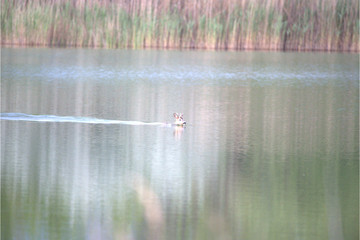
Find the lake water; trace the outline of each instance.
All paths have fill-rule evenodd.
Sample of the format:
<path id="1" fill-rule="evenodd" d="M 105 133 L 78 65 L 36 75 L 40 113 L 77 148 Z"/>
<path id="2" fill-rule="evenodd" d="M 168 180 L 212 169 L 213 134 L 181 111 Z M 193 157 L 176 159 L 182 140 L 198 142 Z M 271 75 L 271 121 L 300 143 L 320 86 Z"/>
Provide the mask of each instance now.
<path id="1" fill-rule="evenodd" d="M 2 48 L 1 68 L 1 239 L 277 239 L 359 239 L 359 55 L 335 53 L 230 52 L 193 51 L 123 50 Z M 171 126 L 173 112 L 182 112 L 187 123 L 187 127 Z"/>

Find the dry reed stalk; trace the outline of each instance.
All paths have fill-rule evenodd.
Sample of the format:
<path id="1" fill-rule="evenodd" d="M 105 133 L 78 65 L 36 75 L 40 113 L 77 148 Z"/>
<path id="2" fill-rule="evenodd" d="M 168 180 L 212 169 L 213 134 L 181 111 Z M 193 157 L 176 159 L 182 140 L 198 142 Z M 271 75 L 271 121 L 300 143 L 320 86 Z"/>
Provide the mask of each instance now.
<path id="1" fill-rule="evenodd" d="M 355 0 L 272 0 L 268 1 L 260 0 L 244 0 L 240 1 L 230 0 L 165 0 L 161 1 L 145 0 L 133 0 L 129 1 L 113 0 L 68 1 L 38 0 L 33 1 L 7 0 L 2 0 L 1 17 L 1 44 L 63 46 L 72 46 L 118 48 L 145 48 L 149 47 L 172 48 L 233 49 L 237 50 L 248 49 L 292 50 L 359 51 L 359 2 Z"/>

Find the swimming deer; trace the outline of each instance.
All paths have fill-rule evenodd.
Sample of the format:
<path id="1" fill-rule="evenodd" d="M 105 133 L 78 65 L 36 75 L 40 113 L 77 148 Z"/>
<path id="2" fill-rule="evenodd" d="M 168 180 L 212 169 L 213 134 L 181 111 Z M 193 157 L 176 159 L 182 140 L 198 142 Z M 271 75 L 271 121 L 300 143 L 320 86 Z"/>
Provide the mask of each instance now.
<path id="1" fill-rule="evenodd" d="M 186 121 L 184 121 L 183 116 L 183 114 L 182 113 L 178 114 L 179 113 L 174 113 L 173 115 L 175 119 L 174 125 L 181 126 L 185 125 L 186 123 Z"/>

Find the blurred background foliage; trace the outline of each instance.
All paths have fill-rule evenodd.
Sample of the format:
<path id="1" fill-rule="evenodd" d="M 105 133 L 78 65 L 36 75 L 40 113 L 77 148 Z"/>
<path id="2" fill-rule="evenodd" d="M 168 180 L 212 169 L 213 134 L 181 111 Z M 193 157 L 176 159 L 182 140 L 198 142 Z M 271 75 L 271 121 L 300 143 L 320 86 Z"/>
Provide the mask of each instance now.
<path id="1" fill-rule="evenodd" d="M 359 51 L 359 1 L 355 0 L 247 0 L 236 1 L 232 0 L 125 0 L 83 0 L 75 1 L 38 0 L 32 1 L 2 0 L 1 17 L 1 39 L 2 45 L 10 45 L 78 47 L 115 48 L 185 48 L 208 49 L 257 50 L 293 50 L 306 51 L 311 50 L 334 51 Z"/>

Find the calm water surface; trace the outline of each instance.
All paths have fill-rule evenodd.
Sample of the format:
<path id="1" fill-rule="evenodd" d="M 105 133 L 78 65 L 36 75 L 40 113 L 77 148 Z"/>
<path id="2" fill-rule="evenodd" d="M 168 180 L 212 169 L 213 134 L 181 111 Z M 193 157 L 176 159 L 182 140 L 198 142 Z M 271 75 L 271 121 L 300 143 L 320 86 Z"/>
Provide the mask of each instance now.
<path id="1" fill-rule="evenodd" d="M 358 54 L 250 52 L 224 52 L 132 50 L 48 49 L 5 49 L 1 52 L 1 233 L 2 239 L 278 239 L 359 239 L 359 89 Z M 169 126 L 173 112 L 182 112 L 188 123 L 187 128 Z"/>

